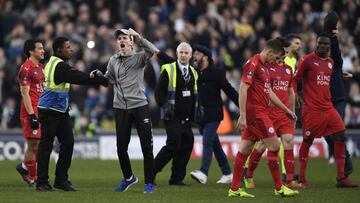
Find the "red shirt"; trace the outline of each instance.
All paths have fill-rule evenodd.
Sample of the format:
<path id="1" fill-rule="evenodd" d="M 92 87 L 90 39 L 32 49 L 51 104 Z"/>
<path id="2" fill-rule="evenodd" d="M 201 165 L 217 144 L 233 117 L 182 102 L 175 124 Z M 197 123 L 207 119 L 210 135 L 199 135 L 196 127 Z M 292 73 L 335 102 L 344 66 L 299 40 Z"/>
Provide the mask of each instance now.
<path id="1" fill-rule="evenodd" d="M 289 92 L 289 88 L 293 88 L 293 76 L 291 67 L 285 64 L 281 65 L 273 64 L 269 64 L 268 67 L 270 75 L 271 86 L 273 91 L 278 97 L 281 101 L 283 103 L 289 108 L 290 107 Z M 284 115 L 286 116 L 284 112 L 280 109 L 279 108 L 272 105 L 270 111 L 270 115 L 274 116 L 276 117 L 280 115 Z"/>
<path id="2" fill-rule="evenodd" d="M 27 59 L 23 65 L 20 68 L 18 75 L 19 85 L 22 86 L 30 86 L 29 96 L 30 96 L 32 106 L 34 111 L 37 112 L 37 106 L 39 98 L 43 90 L 43 83 L 44 79 L 43 64 L 41 64 L 35 65 L 31 60 Z M 25 107 L 23 102 L 22 101 L 21 108 L 21 114 L 27 114 Z"/>
<path id="3" fill-rule="evenodd" d="M 260 118 L 268 115 L 268 111 L 270 86 L 270 77 L 268 69 L 261 61 L 259 53 L 251 58 L 247 61 L 243 68 L 242 82 L 246 83 L 250 85 L 250 87 L 247 92 L 246 111 L 246 116 L 247 122 L 251 122 L 256 118 Z"/>
<path id="4" fill-rule="evenodd" d="M 329 57 L 322 59 L 317 55 L 313 52 L 303 57 L 299 64 L 297 73 L 295 75 L 295 79 L 302 79 L 303 93 L 303 97 L 304 101 L 303 106 L 303 111 L 311 110 L 316 111 L 324 111 L 334 107 L 331 101 L 330 86 L 331 75 L 332 75 L 334 64 L 333 60 Z"/>

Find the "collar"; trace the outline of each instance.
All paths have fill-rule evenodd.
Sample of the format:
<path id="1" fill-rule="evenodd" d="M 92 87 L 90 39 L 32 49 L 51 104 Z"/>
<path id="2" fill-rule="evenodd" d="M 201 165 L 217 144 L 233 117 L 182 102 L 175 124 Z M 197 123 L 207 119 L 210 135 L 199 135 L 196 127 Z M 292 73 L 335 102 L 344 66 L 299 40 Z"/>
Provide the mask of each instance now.
<path id="1" fill-rule="evenodd" d="M 128 55 L 121 55 L 121 53 L 120 52 L 116 53 L 116 58 L 125 57 L 127 57 L 135 54 L 136 53 L 135 50 L 132 50 L 131 53 L 130 51 Z"/>
<path id="2" fill-rule="evenodd" d="M 179 67 L 182 71 L 184 67 L 185 68 L 188 69 L 189 68 L 189 64 L 185 65 L 181 64 L 179 60 L 177 60 L 177 62 L 179 66 Z"/>
<path id="3" fill-rule="evenodd" d="M 30 67 L 39 67 L 39 65 L 40 63 L 36 65 L 37 64 L 33 64 L 35 63 L 29 59 L 31 58 L 26 59 L 26 62 L 25 63 L 29 64 Z"/>

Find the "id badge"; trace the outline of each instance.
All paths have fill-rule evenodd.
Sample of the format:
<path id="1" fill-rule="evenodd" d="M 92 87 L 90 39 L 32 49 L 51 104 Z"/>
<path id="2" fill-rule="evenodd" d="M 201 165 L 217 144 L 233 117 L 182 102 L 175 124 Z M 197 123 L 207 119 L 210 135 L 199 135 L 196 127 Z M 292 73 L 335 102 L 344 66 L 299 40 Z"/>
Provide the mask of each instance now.
<path id="1" fill-rule="evenodd" d="M 188 90 L 184 91 L 182 91 L 182 95 L 183 97 L 187 97 L 191 96 L 191 92 Z"/>

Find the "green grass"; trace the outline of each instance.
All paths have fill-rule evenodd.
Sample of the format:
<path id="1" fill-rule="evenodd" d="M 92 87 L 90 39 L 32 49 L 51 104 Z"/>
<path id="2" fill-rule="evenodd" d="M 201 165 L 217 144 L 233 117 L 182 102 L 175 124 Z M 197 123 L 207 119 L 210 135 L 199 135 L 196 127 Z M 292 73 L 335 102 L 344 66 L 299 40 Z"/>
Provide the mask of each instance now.
<path id="1" fill-rule="evenodd" d="M 300 195 L 293 198 L 281 198 L 273 196 L 273 185 L 271 177 L 266 165 L 266 161 L 263 159 L 255 175 L 256 189 L 248 190 L 247 191 L 257 196 L 253 199 L 233 198 L 227 198 L 228 185 L 220 185 L 214 183 L 220 178 L 220 171 L 215 161 L 213 161 L 209 176 L 208 184 L 201 185 L 192 180 L 188 174 L 184 182 L 191 184 L 184 187 L 172 186 L 167 185 L 170 174 L 170 163 L 157 177 L 156 193 L 152 194 L 143 194 L 143 178 L 142 161 L 132 161 L 133 171 L 140 178 L 139 183 L 130 188 L 126 193 L 119 193 L 113 192 L 122 176 L 119 166 L 117 161 L 81 160 L 73 160 L 70 172 L 70 179 L 79 191 L 72 193 L 57 191 L 50 193 L 43 193 L 37 192 L 32 188 L 27 187 L 15 170 L 15 167 L 18 161 L 0 161 L 0 202 L 42 202 L 57 203 L 84 202 L 88 203 L 97 202 L 146 202 L 150 203 L 157 202 L 253 202 L 315 202 L 337 203 L 344 202 L 358 202 L 360 189 L 335 189 L 335 165 L 328 165 L 326 160 L 320 159 L 313 159 L 309 161 L 308 179 L 312 188 L 304 190 L 300 190 Z M 360 159 L 354 159 L 354 165 L 355 171 L 351 176 L 358 184 L 360 181 L 360 173 L 355 170 L 360 168 Z M 188 172 L 199 168 L 200 161 L 190 161 L 188 168 Z M 54 162 L 51 162 L 50 169 L 50 182 L 53 182 L 54 176 Z"/>

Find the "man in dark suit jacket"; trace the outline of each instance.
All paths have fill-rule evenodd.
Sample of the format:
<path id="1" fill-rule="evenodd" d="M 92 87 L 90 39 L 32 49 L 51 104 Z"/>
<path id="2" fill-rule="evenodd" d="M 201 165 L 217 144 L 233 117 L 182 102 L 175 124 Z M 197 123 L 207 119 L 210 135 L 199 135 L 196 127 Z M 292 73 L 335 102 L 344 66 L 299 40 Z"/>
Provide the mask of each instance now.
<path id="1" fill-rule="evenodd" d="M 199 128 L 200 133 L 203 135 L 203 153 L 200 170 L 196 170 L 190 173 L 192 178 L 200 183 L 205 184 L 207 180 L 208 173 L 212 158 L 212 153 L 214 153 L 220 167 L 223 175 L 216 183 L 230 183 L 232 179 L 232 174 L 225 154 L 220 143 L 217 133 L 217 129 L 223 117 L 223 104 L 221 96 L 221 90 L 223 90 L 230 99 L 238 106 L 238 94 L 236 91 L 227 80 L 225 76 L 225 71 L 215 67 L 212 58 L 210 49 L 204 46 L 196 45 L 194 48 L 194 66 L 197 68 L 199 76 L 198 82 L 199 100 L 199 106 L 203 108 L 204 112 L 203 118 L 198 118 Z"/>
<path id="2" fill-rule="evenodd" d="M 167 135 L 166 145 L 162 148 L 155 158 L 154 163 L 154 169 L 155 175 L 160 172 L 167 163 L 172 159 L 172 170 L 171 177 L 169 181 L 169 185 L 176 185 L 180 186 L 185 185 L 183 181 L 186 173 L 186 167 L 192 151 L 194 139 L 191 125 L 197 101 L 197 72 L 189 63 L 192 53 L 192 48 L 188 43 L 182 42 L 177 48 L 177 59 L 173 59 L 160 51 L 158 57 L 168 64 L 164 64 L 161 69 L 161 74 L 155 92 L 155 98 L 157 103 L 161 108 L 161 118 L 164 122 Z"/>

